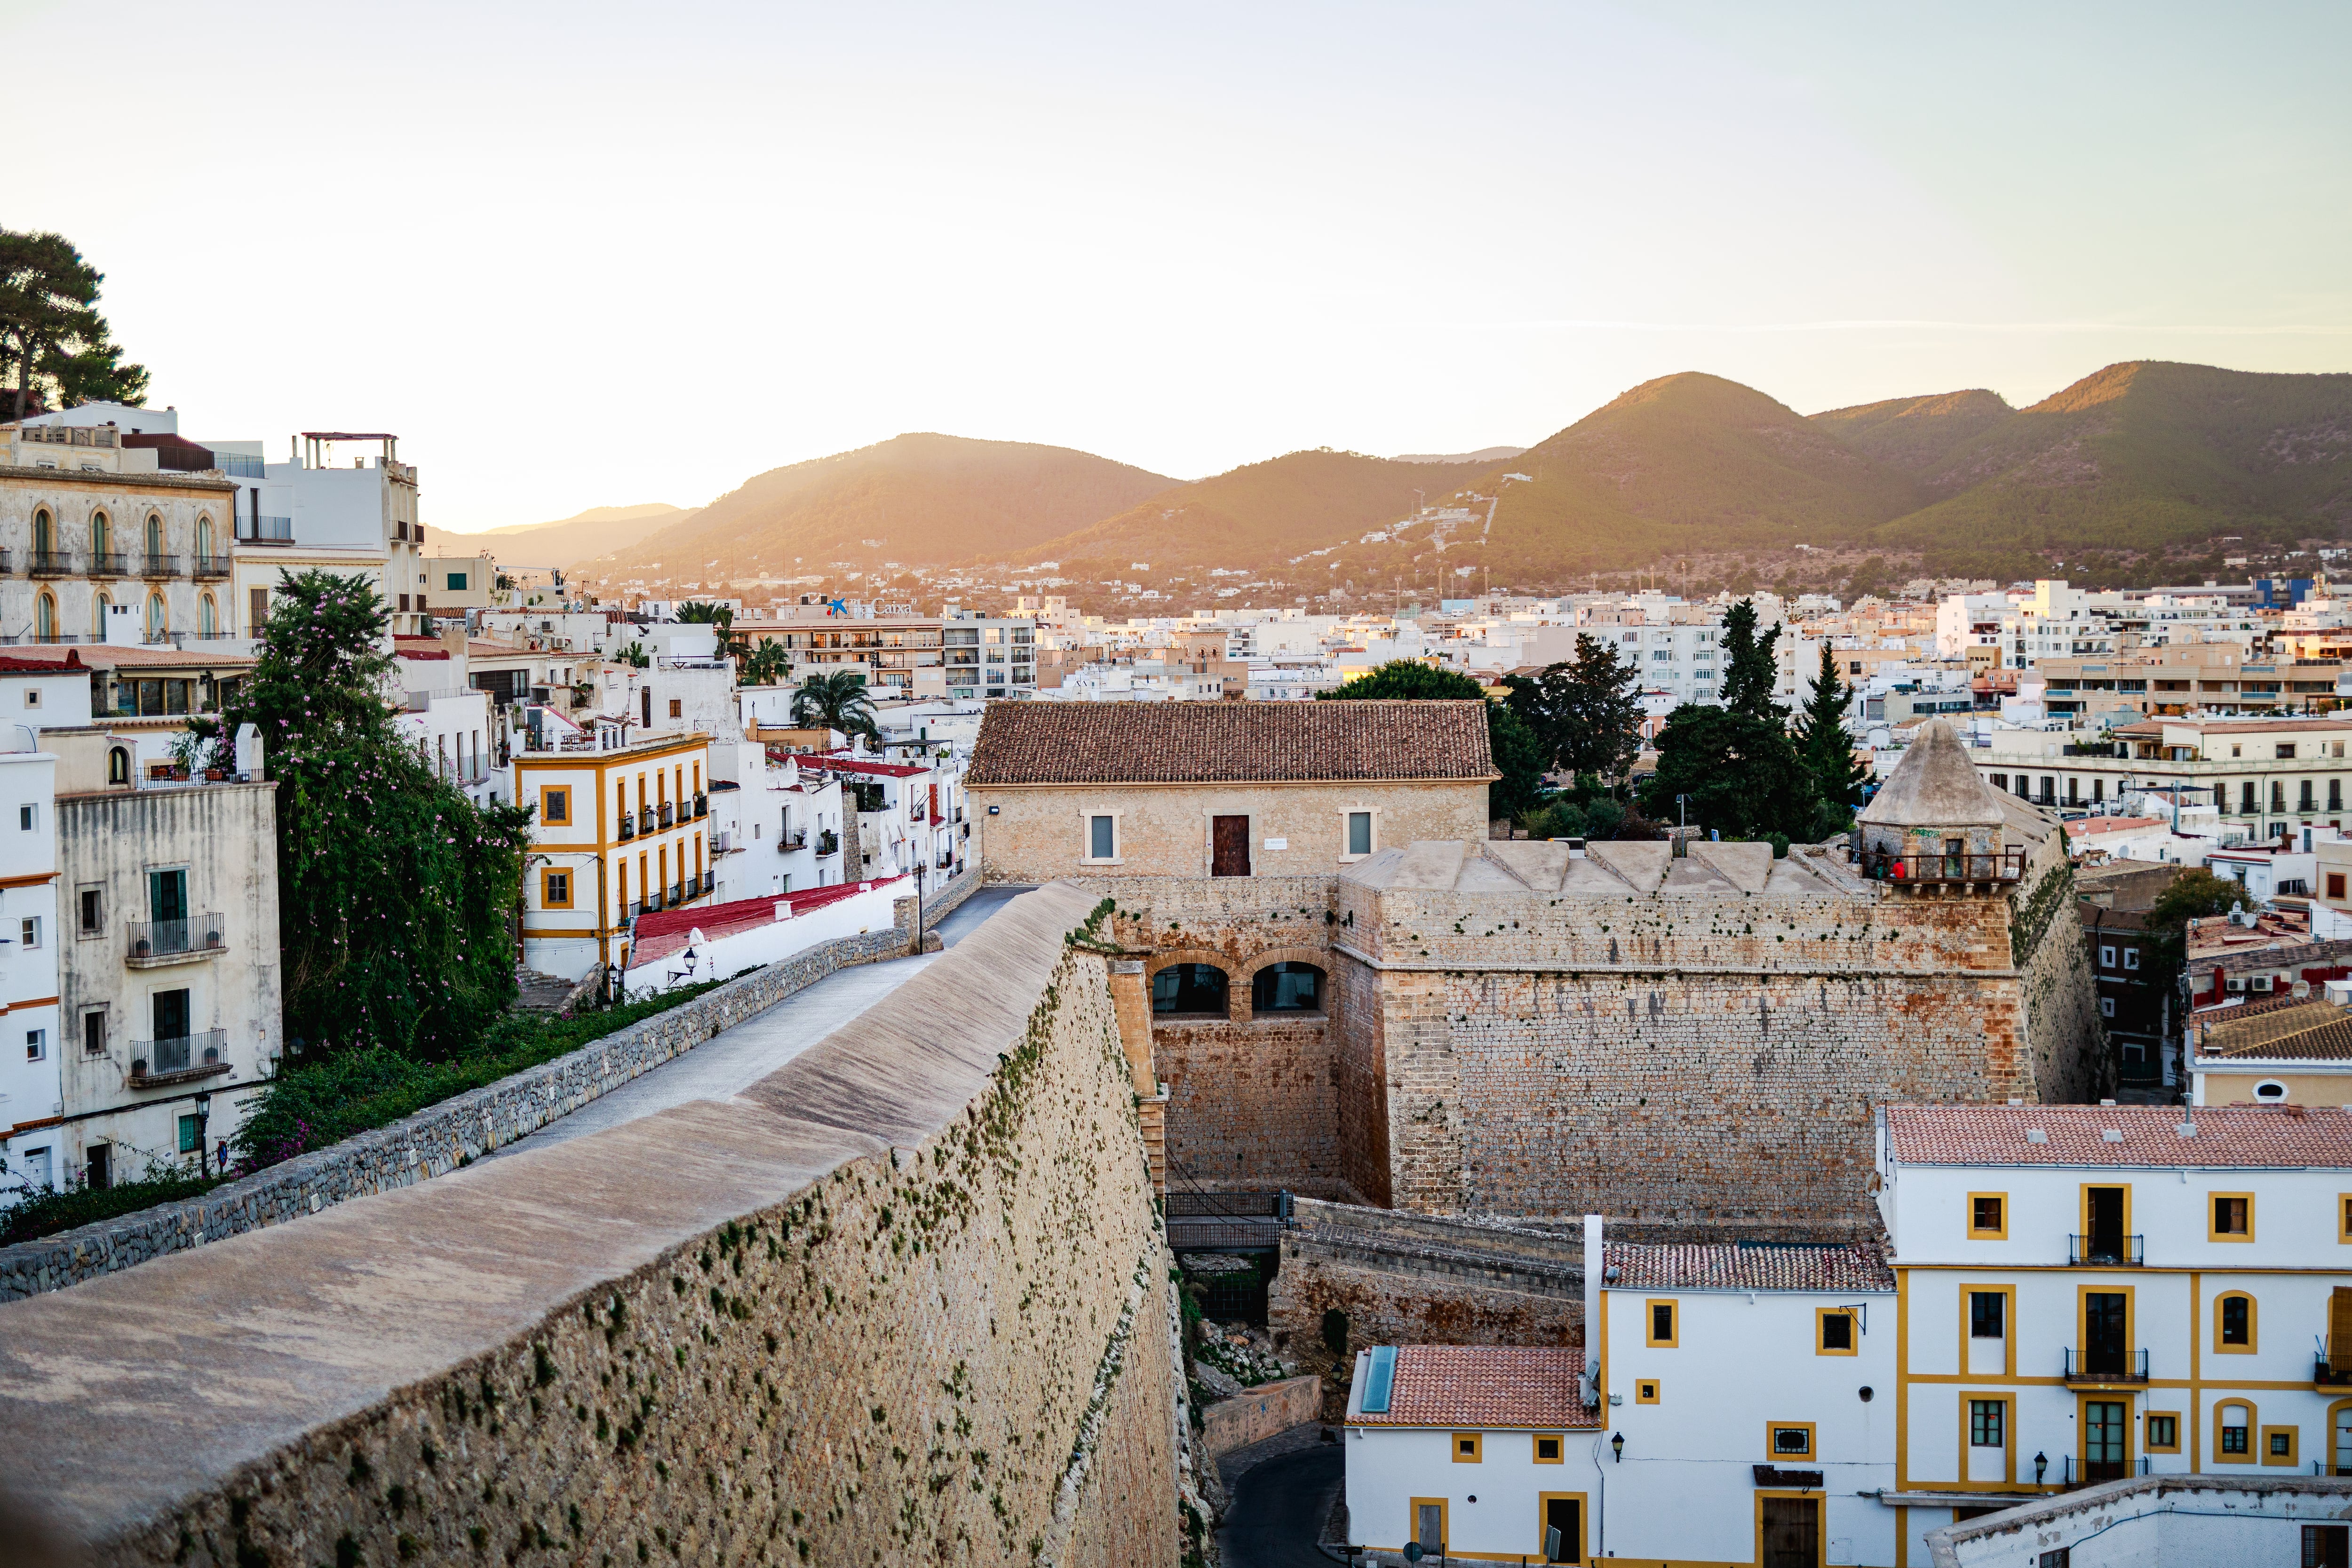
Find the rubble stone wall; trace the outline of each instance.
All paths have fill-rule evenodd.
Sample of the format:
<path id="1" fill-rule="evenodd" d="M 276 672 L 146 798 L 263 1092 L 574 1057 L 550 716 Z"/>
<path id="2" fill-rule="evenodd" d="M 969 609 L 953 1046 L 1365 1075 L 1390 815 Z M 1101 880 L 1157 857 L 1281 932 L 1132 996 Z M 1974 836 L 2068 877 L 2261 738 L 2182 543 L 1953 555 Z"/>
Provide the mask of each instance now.
<path id="1" fill-rule="evenodd" d="M 888 999 L 729 1102 L 698 1101 L 58 1292 L 0 1306 L 0 1437 L 21 1460 L 16 1479 L 107 1563 L 202 1568 L 306 1568 L 314 1563 L 835 1563 L 1176 1564 L 1181 1410 L 1169 1348 L 1170 1284 L 1102 956 L 1064 942 L 1090 900 L 1051 888 L 1018 900 Z"/>
<path id="2" fill-rule="evenodd" d="M 1348 1314 L 1349 1344 L 1405 1343 L 1581 1345 L 1583 1289 L 1580 1239 L 1537 1236 L 1431 1216 L 1302 1200 L 1294 1204 L 1294 1221 L 1282 1234 L 1280 1264 L 1268 1294 L 1268 1323 L 1278 1346 L 1309 1346 L 1321 1342 L 1323 1314 L 1334 1308 Z"/>

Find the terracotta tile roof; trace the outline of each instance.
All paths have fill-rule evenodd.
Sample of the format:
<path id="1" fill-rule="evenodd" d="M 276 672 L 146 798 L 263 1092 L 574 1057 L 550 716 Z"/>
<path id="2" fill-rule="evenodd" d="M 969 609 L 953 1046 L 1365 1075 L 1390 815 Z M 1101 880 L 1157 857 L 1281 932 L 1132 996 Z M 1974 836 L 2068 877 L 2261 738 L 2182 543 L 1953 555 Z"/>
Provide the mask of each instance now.
<path id="1" fill-rule="evenodd" d="M 1334 700 L 1308 702 L 1181 702 L 1168 703 L 1029 701 L 991 704 L 983 719 L 967 776 L 969 785 L 1165 784 L 1413 780 L 1487 780 L 1495 777 L 1483 701 Z"/>
<path id="2" fill-rule="evenodd" d="M 1718 1244 L 1656 1245 L 1608 1244 L 1604 1249 L 1604 1268 L 1618 1271 L 1606 1284 L 1618 1289 L 1690 1289 L 1893 1292 L 1895 1280 L 1880 1250 L 1874 1246 L 1748 1243 Z"/>
<path id="3" fill-rule="evenodd" d="M 2352 1108 L 2092 1106 L 1888 1106 L 1885 1115 L 1890 1151 L 1898 1162 L 1925 1165 L 2219 1167 L 2296 1169 L 2352 1167 Z M 2189 1123 L 2197 1129 L 2193 1138 L 2178 1131 Z"/>
<path id="4" fill-rule="evenodd" d="M 631 963 L 639 965 L 688 946 L 692 931 L 699 930 L 707 942 L 775 922 L 778 905 L 789 906 L 793 916 L 803 915 L 864 892 L 907 880 L 904 876 L 862 883 L 849 882 L 805 891 L 734 900 L 720 904 L 683 906 L 638 915 L 632 931 Z"/>
<path id="5" fill-rule="evenodd" d="M 235 669 L 256 664 L 254 656 L 206 651 L 202 647 L 181 649 L 164 646 L 89 644 L 77 647 L 67 645 L 26 645 L 11 656 L 26 667 L 47 662 L 60 668 Z M 53 647 L 57 649 L 54 658 L 42 650 Z M 68 655 L 75 660 L 68 665 Z"/>
<path id="6" fill-rule="evenodd" d="M 838 753 L 826 753 L 807 759 L 810 765 L 869 775 L 904 778 L 923 775 L 932 771 L 927 766 L 894 763 Z"/>
<path id="7" fill-rule="evenodd" d="M 1408 1345 L 1399 1347 L 1388 1412 L 1350 1415 L 1349 1425 L 1428 1427 L 1553 1429 L 1598 1426 L 1599 1414 L 1583 1407 L 1578 1387 L 1585 1355 L 1580 1348 Z"/>
<path id="8" fill-rule="evenodd" d="M 2307 1001 L 2279 1008 L 2267 1008 L 2249 1016 L 2241 1008 L 2215 1014 L 2202 1030 L 2196 1055 L 2205 1058 L 2250 1058 L 2268 1059 L 2352 1059 L 2352 1014 L 2327 1001 Z"/>

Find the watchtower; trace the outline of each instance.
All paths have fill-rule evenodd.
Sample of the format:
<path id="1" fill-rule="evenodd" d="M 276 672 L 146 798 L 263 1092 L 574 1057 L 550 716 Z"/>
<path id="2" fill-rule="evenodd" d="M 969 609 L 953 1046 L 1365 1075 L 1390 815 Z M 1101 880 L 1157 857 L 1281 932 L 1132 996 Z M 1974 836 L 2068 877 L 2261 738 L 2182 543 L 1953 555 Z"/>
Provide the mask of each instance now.
<path id="1" fill-rule="evenodd" d="M 1856 861 L 1865 876 L 1932 895 L 1995 892 L 2021 880 L 2027 851 L 2006 842 L 2007 808 L 2000 796 L 1981 781 L 1955 730 L 1945 721 L 1927 721 L 1875 796 L 1858 815 Z"/>

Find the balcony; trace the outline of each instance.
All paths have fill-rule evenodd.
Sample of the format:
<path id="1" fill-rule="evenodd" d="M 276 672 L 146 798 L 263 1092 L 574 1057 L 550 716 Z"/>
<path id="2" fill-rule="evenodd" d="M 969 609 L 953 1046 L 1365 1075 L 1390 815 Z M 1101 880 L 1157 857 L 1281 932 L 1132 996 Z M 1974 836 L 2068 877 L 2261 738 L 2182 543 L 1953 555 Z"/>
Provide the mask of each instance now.
<path id="1" fill-rule="evenodd" d="M 671 803 L 665 801 L 659 804 L 656 809 L 657 821 L 660 828 L 666 829 L 674 825 L 674 808 Z"/>
<path id="2" fill-rule="evenodd" d="M 169 553 L 142 556 L 139 576 L 149 579 L 175 579 L 181 575 L 179 557 Z"/>
<path id="3" fill-rule="evenodd" d="M 294 541 L 293 520 L 289 517 L 264 516 L 252 516 L 238 521 L 236 536 L 241 542 L 264 544 L 291 544 Z"/>
<path id="4" fill-rule="evenodd" d="M 791 853 L 804 849 L 808 843 L 808 834 L 804 829 L 799 832 L 788 834 L 779 839 L 777 845 L 779 853 Z"/>
<path id="5" fill-rule="evenodd" d="M 839 851 L 839 841 L 837 833 L 833 830 L 824 830 L 819 836 L 816 853 L 819 858 L 831 857 Z"/>
<path id="6" fill-rule="evenodd" d="M 2025 851 L 2015 849 L 1994 854 L 1895 855 L 1865 852 L 1859 866 L 1864 876 L 1871 879 L 1914 885 L 1947 883 L 2000 884 L 2021 880 Z"/>
<path id="7" fill-rule="evenodd" d="M 125 961 L 134 967 L 154 967 L 215 957 L 226 950 L 224 921 L 217 912 L 209 912 L 181 919 L 130 923 Z"/>
<path id="8" fill-rule="evenodd" d="M 225 1030 L 215 1029 L 190 1036 L 132 1043 L 133 1058 L 129 1078 L 133 1088 L 163 1087 L 226 1073 L 231 1069 L 225 1060 Z"/>
<path id="9" fill-rule="evenodd" d="M 690 884 L 679 883 L 672 883 L 668 889 L 668 900 L 672 905 L 683 902 L 688 894 Z"/>
<path id="10" fill-rule="evenodd" d="M 35 550 L 30 558 L 29 574 L 35 578 L 58 578 L 72 576 L 76 572 L 76 558 L 71 552 Z"/>
<path id="11" fill-rule="evenodd" d="M 700 875 L 700 893 L 707 895 L 713 891 L 715 885 L 715 870 L 707 870 Z"/>
<path id="12" fill-rule="evenodd" d="M 2315 1387 L 2321 1389 L 2352 1387 L 2352 1345 L 2340 1352 L 2332 1352 L 2333 1339 L 2322 1338 L 2315 1356 L 2313 1381 Z"/>
<path id="13" fill-rule="evenodd" d="M 637 816 L 639 832 L 646 834 L 652 834 L 657 830 L 656 814 L 654 808 L 648 805 L 640 807 Z"/>
<path id="14" fill-rule="evenodd" d="M 127 555 L 121 552 L 107 552 L 90 553 L 87 575 L 92 578 L 121 577 L 129 574 Z"/>
<path id="15" fill-rule="evenodd" d="M 231 574 L 232 559 L 225 555 L 199 555 L 192 557 L 194 577 L 199 580 L 224 578 Z"/>
<path id="16" fill-rule="evenodd" d="M 708 817 L 708 795 L 698 793 L 693 798 L 693 817 L 698 820 Z"/>
<path id="17" fill-rule="evenodd" d="M 2062 1381 L 2071 1385 L 2121 1386 L 2146 1384 L 2149 1380 L 2148 1350 L 2127 1351 L 2119 1347 L 2095 1347 L 2081 1353 L 2070 1347 L 2062 1352 Z"/>
<path id="18" fill-rule="evenodd" d="M 623 842 L 634 839 L 637 832 L 635 819 L 633 814 L 623 813 L 620 817 L 618 826 L 618 839 Z"/>
<path id="19" fill-rule="evenodd" d="M 2140 1267 L 2144 1265 L 2144 1236 L 2120 1236 L 2102 1233 L 2091 1236 L 2069 1235 L 2068 1262 L 2070 1267 Z"/>
<path id="20" fill-rule="evenodd" d="M 2132 1475 L 2145 1476 L 2152 1474 L 2151 1459 L 2147 1455 L 2141 1455 L 2136 1461 L 2112 1460 L 2084 1460 L 2071 1455 L 2063 1455 L 2060 1460 L 2058 1478 L 2061 1487 L 2071 1488 L 2125 1479 Z"/>
<path id="21" fill-rule="evenodd" d="M 666 907 L 665 900 L 657 889 L 654 894 L 644 900 L 641 907 L 645 912 L 657 912 Z"/>

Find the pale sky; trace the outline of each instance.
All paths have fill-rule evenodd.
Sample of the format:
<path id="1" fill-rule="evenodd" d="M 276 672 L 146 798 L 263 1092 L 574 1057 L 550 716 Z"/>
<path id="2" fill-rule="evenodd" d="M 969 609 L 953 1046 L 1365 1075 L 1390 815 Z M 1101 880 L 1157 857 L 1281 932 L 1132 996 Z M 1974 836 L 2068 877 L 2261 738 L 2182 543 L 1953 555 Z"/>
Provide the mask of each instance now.
<path id="1" fill-rule="evenodd" d="M 1194 5 L 1181 7 L 765 5 L 72 5 L 0 0 L 0 53 L 12 70 L 0 226 L 63 230 L 102 268 L 115 331 L 192 437 L 266 438 L 275 457 L 298 428 L 393 429 L 421 472 L 426 521 L 457 530 L 551 520 L 596 504 L 705 502 L 760 470 L 916 430 L 1064 444 L 1188 478 L 1307 446 L 1429 453 L 1538 440 L 1645 378 L 1696 368 L 1748 383 L 1801 411 L 1983 384 L 2022 405 L 2117 359 L 2168 357 L 2268 372 L 2352 370 L 2352 5 Z"/>

